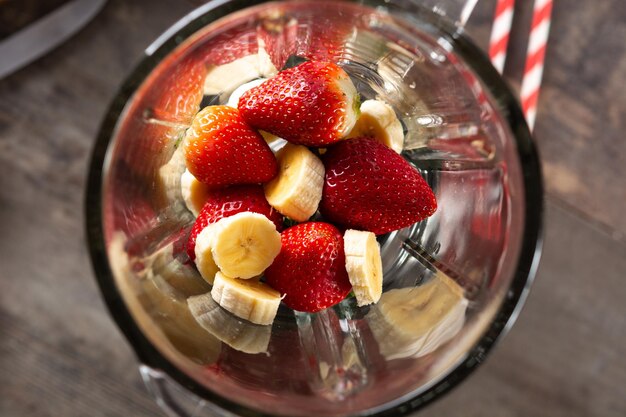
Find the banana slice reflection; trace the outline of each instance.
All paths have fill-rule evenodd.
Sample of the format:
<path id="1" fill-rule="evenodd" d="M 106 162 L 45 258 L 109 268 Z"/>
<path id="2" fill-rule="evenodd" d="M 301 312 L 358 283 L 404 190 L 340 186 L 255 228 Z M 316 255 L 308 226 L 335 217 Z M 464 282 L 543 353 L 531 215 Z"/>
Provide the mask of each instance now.
<path id="1" fill-rule="evenodd" d="M 186 168 L 184 154 L 182 146 L 178 146 L 174 151 L 168 162 L 160 167 L 157 174 L 154 179 L 154 184 L 153 184 L 155 200 L 159 207 L 165 207 L 173 205 L 182 200 L 181 191 L 181 177 Z"/>
<path id="2" fill-rule="evenodd" d="M 124 300 L 134 319 L 139 325 L 143 333 L 163 352 L 172 360 L 187 367 L 189 359 L 194 363 L 209 364 L 216 362 L 221 350 L 221 343 L 217 339 L 200 327 L 190 312 L 185 299 L 162 290 L 150 279 L 146 273 L 134 273 L 131 265 L 134 260 L 129 258 L 124 248 L 127 240 L 123 233 L 117 233 L 109 243 L 108 252 L 117 287 L 123 296 Z"/>
<path id="3" fill-rule="evenodd" d="M 183 264 L 173 256 L 173 242 L 160 250 L 145 260 L 147 277 L 151 280 L 156 287 L 173 298 L 180 299 L 184 301 L 187 297 L 205 293 L 210 290 L 210 286 L 198 273 L 192 266 Z"/>
<path id="4" fill-rule="evenodd" d="M 425 284 L 417 287 L 394 289 L 383 294 L 380 300 L 370 311 L 367 316 L 373 333 L 379 345 L 380 352 L 387 360 L 414 357 L 419 357 L 429 354 L 456 335 L 463 327 L 468 301 L 463 295 L 463 291 L 458 285 L 445 275 L 438 274 Z"/>
<path id="5" fill-rule="evenodd" d="M 254 79 L 262 77 L 268 78 L 276 74 L 278 71 L 265 50 L 260 50 L 258 54 L 253 54 L 245 56 L 225 64 L 212 66 L 208 69 L 204 84 L 204 95 L 212 95 L 223 94 L 227 97 L 234 90 L 239 86 Z"/>
<path id="6" fill-rule="evenodd" d="M 236 317 L 228 312 L 217 304 L 213 299 L 210 293 L 200 295 L 187 298 L 190 311 L 200 325 L 211 334 L 234 349 L 245 353 L 254 354 L 267 352 L 270 339 L 272 326 L 270 325 L 258 325 Z"/>

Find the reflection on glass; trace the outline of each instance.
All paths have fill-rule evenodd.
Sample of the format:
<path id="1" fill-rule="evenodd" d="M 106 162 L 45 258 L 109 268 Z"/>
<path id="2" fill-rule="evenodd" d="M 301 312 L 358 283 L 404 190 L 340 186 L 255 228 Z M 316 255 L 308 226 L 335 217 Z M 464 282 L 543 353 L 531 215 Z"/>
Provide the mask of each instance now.
<path id="1" fill-rule="evenodd" d="M 124 234 L 120 232 L 112 240 L 109 247 L 109 255 L 112 259 L 117 286 L 127 302 L 130 310 L 139 323 L 148 338 L 154 343 L 165 345 L 169 353 L 182 353 L 193 362 L 205 365 L 215 362 L 220 352 L 221 344 L 218 340 L 199 326 L 189 310 L 185 297 L 165 286 L 165 280 L 162 275 L 148 273 L 144 270 L 137 272 L 136 268 L 144 264 L 139 260 L 128 256 L 125 248 L 128 242 Z M 152 280 L 158 278 L 159 286 Z"/>
<path id="2" fill-rule="evenodd" d="M 465 318 L 468 301 L 463 295 L 463 290 L 453 281 L 445 275 L 439 273 L 426 283 L 417 287 L 393 289 L 383 294 L 378 304 L 374 305 L 367 315 L 371 329 L 379 345 L 381 353 L 387 360 L 413 357 L 417 358 L 428 354 L 432 352 L 455 336 L 462 328 Z"/>
<path id="3" fill-rule="evenodd" d="M 182 264 L 179 259 L 174 257 L 174 243 L 171 243 L 144 260 L 146 275 L 158 289 L 174 298 L 183 299 L 190 296 L 203 294 L 209 291 L 211 287 L 199 274 L 195 268 L 189 264 Z"/>
<path id="4" fill-rule="evenodd" d="M 211 334 L 234 349 L 245 353 L 254 354 L 267 352 L 270 339 L 272 326 L 268 325 L 264 326 L 255 324 L 237 317 L 233 315 L 218 305 L 213 299 L 209 293 L 191 297 L 187 301 L 192 314 L 200 325 Z"/>
<path id="5" fill-rule="evenodd" d="M 308 369 L 307 382 L 315 392 L 331 401 L 340 402 L 361 391 L 368 386 L 368 377 L 366 365 L 361 359 L 360 355 L 367 356 L 366 352 L 357 352 L 362 345 L 360 338 L 361 336 L 354 322 L 338 314 L 340 307 L 325 309 L 315 314 L 296 312 L 296 321 L 298 328 L 299 340 L 308 360 Z"/>

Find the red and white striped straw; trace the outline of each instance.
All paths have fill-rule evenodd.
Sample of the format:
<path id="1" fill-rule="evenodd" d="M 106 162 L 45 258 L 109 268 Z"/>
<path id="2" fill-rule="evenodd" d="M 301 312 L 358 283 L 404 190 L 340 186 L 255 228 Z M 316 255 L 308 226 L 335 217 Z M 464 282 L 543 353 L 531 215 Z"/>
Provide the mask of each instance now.
<path id="1" fill-rule="evenodd" d="M 526 56 L 526 60 L 520 93 L 522 108 L 531 131 L 533 129 L 537 110 L 538 97 L 543 73 L 546 48 L 551 22 L 552 0 L 535 0 L 533 10 L 533 17 Z"/>
<path id="2" fill-rule="evenodd" d="M 497 0 L 494 16 L 494 20 L 491 32 L 489 44 L 489 56 L 495 68 L 502 74 L 504 66 L 506 58 L 507 49 L 514 12 L 515 0 Z"/>

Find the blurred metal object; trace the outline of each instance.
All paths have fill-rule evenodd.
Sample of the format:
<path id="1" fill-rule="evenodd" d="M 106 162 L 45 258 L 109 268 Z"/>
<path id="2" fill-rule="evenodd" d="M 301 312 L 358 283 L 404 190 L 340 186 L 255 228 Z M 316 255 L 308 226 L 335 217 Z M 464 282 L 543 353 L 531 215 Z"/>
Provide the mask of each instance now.
<path id="1" fill-rule="evenodd" d="M 0 79 L 10 74 L 40 57 L 59 45 L 87 24 L 105 4 L 107 0 L 73 0 L 66 3 L 40 18 L 34 21 L 27 26 L 0 41 Z"/>

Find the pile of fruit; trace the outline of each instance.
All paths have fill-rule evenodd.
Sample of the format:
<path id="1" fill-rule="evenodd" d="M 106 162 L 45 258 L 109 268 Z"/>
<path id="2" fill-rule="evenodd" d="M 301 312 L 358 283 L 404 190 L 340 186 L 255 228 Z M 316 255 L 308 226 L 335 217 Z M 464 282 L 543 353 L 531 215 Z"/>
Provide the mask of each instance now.
<path id="1" fill-rule="evenodd" d="M 392 108 L 380 100 L 360 101 L 356 88 L 345 71 L 334 63 L 309 61 L 285 70 L 266 80 L 256 80 L 240 87 L 232 94 L 228 105 L 210 105 L 197 113 L 181 144 L 187 170 L 181 180 L 185 203 L 197 217 L 188 238 L 187 251 L 203 278 L 212 285 L 211 296 L 221 306 L 237 316 L 258 324 L 271 324 L 281 302 L 296 311 L 315 312 L 339 303 L 352 292 L 360 306 L 377 302 L 382 292 L 382 262 L 376 236 L 409 226 L 433 214 L 436 209 L 435 195 L 418 171 L 399 155 L 403 141 L 403 129 Z M 275 154 L 268 144 L 287 141 Z"/>

